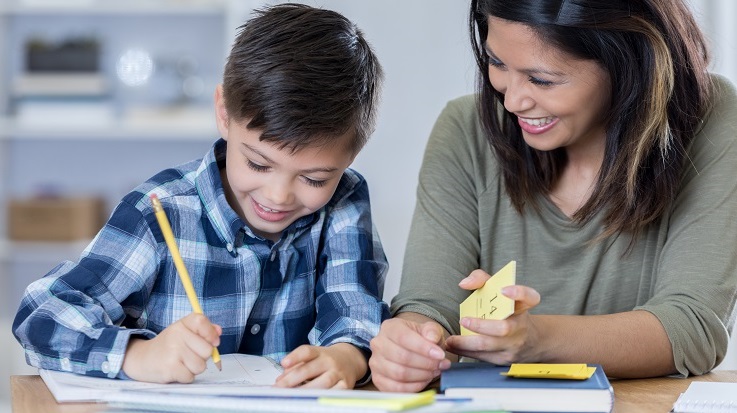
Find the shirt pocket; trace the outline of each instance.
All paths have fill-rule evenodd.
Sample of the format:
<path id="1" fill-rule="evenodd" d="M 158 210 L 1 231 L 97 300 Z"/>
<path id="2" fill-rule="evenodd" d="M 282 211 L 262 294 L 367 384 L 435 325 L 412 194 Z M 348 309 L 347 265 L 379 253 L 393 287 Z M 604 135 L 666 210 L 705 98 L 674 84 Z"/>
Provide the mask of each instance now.
<path id="1" fill-rule="evenodd" d="M 282 299 L 286 301 L 286 307 L 288 312 L 292 313 L 292 318 L 298 314 L 303 316 L 307 314 L 315 312 L 316 278 L 316 269 L 310 269 L 310 270 L 297 274 L 289 280 L 282 290 Z"/>

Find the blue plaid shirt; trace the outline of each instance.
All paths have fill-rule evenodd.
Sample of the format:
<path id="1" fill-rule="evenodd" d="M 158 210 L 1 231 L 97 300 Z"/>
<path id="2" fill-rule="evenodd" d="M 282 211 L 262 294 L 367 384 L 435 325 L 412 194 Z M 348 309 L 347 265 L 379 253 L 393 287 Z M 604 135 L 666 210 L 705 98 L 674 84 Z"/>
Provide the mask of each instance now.
<path id="1" fill-rule="evenodd" d="M 120 370 L 130 336 L 152 337 L 192 311 L 152 209 L 149 194 L 157 194 L 165 210 L 205 315 L 223 328 L 219 350 L 223 354 L 237 352 L 270 356 L 278 361 L 301 344 L 328 345 L 340 342 L 351 343 L 368 355 L 370 341 L 389 312 L 381 297 L 388 263 L 372 223 L 367 183 L 356 171 L 346 170 L 330 202 L 319 211 L 294 221 L 276 243 L 255 235 L 227 203 L 219 171 L 224 166 L 226 142 L 219 139 L 204 158 L 161 172 L 125 196 L 76 264 L 67 260 L 27 287 L 13 325 L 14 335 L 24 347 L 28 363 L 36 367 L 104 377 L 126 377 Z"/>

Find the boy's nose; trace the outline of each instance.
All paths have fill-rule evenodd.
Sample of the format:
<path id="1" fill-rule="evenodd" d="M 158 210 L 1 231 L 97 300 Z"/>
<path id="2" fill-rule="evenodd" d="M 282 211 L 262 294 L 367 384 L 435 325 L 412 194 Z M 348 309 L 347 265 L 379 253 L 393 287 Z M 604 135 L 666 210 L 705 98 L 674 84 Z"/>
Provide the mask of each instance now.
<path id="1" fill-rule="evenodd" d="M 269 201 L 274 207 L 282 205 L 287 205 L 291 202 L 292 194 L 291 186 L 289 184 L 282 182 L 273 182 L 267 187 L 266 196 Z"/>

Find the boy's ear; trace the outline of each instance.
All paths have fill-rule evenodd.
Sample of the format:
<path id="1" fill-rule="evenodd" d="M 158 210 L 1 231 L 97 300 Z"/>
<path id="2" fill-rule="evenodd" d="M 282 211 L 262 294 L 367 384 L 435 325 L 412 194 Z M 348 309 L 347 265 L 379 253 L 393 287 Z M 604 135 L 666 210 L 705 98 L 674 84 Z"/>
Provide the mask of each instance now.
<path id="1" fill-rule="evenodd" d="M 214 94 L 216 121 L 217 127 L 221 137 L 227 141 L 228 137 L 229 125 L 229 118 L 223 97 L 222 84 L 221 84 L 216 87 Z"/>

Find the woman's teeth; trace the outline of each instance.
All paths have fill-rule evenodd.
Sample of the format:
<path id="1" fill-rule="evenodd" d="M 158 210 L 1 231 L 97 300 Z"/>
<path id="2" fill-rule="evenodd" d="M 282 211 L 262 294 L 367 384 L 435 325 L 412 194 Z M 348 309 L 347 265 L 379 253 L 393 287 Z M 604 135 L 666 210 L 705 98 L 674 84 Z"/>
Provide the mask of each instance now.
<path id="1" fill-rule="evenodd" d="M 554 116 L 548 116 L 550 117 L 532 119 L 524 118 L 518 118 L 523 122 L 533 126 L 542 126 L 550 123 L 554 120 Z"/>

